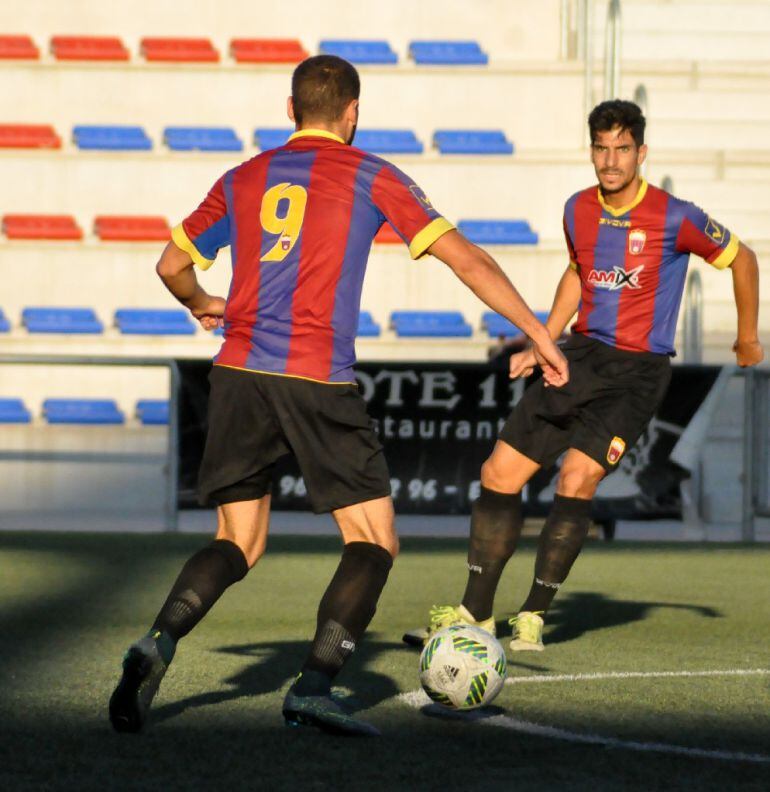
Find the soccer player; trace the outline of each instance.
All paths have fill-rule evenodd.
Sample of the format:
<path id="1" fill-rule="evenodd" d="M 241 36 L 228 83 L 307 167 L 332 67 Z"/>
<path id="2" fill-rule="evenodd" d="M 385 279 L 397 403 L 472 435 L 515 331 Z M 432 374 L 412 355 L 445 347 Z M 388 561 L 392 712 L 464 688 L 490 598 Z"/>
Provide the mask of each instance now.
<path id="1" fill-rule="evenodd" d="M 670 379 L 670 358 L 674 353 L 674 336 L 690 253 L 695 253 L 716 268 L 731 270 L 737 313 L 737 339 L 733 347 L 739 366 L 754 366 L 764 358 L 758 335 L 758 268 L 755 254 L 724 227 L 697 207 L 647 183 L 638 173 L 648 151 L 644 142 L 645 120 L 639 107 L 629 101 L 613 100 L 598 105 L 589 116 L 591 157 L 599 183 L 574 195 L 566 202 L 563 223 L 570 263 L 560 281 L 546 326 L 556 340 L 577 311 L 577 320 L 563 349 L 570 365 L 570 383 L 557 388 L 542 380 L 528 388 L 508 419 L 493 450 L 481 469 L 481 493 L 472 510 L 467 585 L 460 606 L 433 607 L 428 628 L 407 633 L 403 640 L 419 645 L 433 632 L 455 623 L 474 623 L 494 633 L 493 600 L 503 569 L 515 550 L 522 526 L 521 490 L 540 467 L 549 467 L 564 453 L 552 507 L 539 538 L 534 577 L 529 594 L 513 620 L 512 650 L 542 651 L 543 618 L 579 554 L 588 531 L 592 498 L 600 481 L 616 468 L 624 453 L 636 443 L 663 398 Z M 531 349 L 510 357 L 510 377 L 529 376 L 537 364 Z"/>
<path id="2" fill-rule="evenodd" d="M 354 349 L 363 277 L 372 240 L 385 219 L 399 232 L 415 260 L 429 253 L 444 261 L 483 301 L 518 325 L 534 341 L 549 380 L 556 386 L 567 381 L 567 361 L 492 258 L 466 240 L 432 206 L 418 186 L 392 165 L 351 146 L 358 120 L 359 78 L 354 66 L 335 56 L 316 56 L 301 63 L 294 71 L 288 113 L 298 129 L 283 147 L 262 153 L 221 176 L 198 208 L 175 229 L 156 269 L 167 288 L 208 329 L 224 326 L 224 342 L 210 374 L 209 429 L 199 477 L 199 496 L 218 505 L 217 538 L 187 561 L 147 634 L 127 649 L 121 679 L 109 702 L 110 719 L 117 731 L 139 731 L 180 640 L 194 628 L 229 586 L 242 579 L 264 552 L 269 522 L 271 474 L 276 460 L 290 452 L 297 458 L 314 512 L 332 512 L 344 541 L 341 561 L 319 605 L 315 634 L 306 662 L 286 695 L 282 713 L 289 724 L 308 724 L 342 734 L 376 734 L 375 728 L 352 717 L 331 696 L 331 683 L 361 639 L 373 615 L 398 549 L 387 465 L 354 380 Z M 233 273 L 228 299 L 208 295 L 198 283 L 193 267 L 209 268 L 221 248 L 231 246 Z"/>

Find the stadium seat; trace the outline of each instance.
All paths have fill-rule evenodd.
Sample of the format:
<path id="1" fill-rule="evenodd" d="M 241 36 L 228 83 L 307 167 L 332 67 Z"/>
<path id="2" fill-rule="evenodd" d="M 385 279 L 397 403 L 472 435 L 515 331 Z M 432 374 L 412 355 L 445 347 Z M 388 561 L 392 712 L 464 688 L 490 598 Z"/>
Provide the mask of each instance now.
<path id="1" fill-rule="evenodd" d="M 521 244 L 538 244 L 538 235 L 530 227 L 528 222 L 523 220 L 460 220 L 457 226 L 459 231 L 471 241 L 478 244 L 498 245 Z"/>
<path id="2" fill-rule="evenodd" d="M 433 137 L 433 145 L 443 154 L 512 154 L 514 150 L 513 144 L 508 140 L 502 130 L 437 130 Z"/>
<path id="3" fill-rule="evenodd" d="M 319 47 L 320 53 L 335 55 L 356 64 L 394 64 L 398 63 L 398 57 L 386 40 L 321 40 Z"/>
<path id="4" fill-rule="evenodd" d="M 140 43 L 140 51 L 147 61 L 159 62 L 219 62 L 219 53 L 208 38 L 179 38 L 157 37 L 143 37 Z"/>
<path id="5" fill-rule="evenodd" d="M 0 333 L 5 333 L 10 332 L 11 327 L 10 322 L 6 316 L 2 309 L 0 309 Z"/>
<path id="6" fill-rule="evenodd" d="M 31 413 L 26 407 L 21 399 L 15 398 L 0 398 L 0 424 L 15 423 L 31 423 Z"/>
<path id="7" fill-rule="evenodd" d="M 30 36 L 26 35 L 0 35 L 0 59 L 12 59 L 35 60 L 39 59 L 40 53 L 38 48 Z"/>
<path id="8" fill-rule="evenodd" d="M 2 230 L 9 239 L 44 240 L 81 240 L 84 234 L 71 215 L 9 215 L 4 216 L 2 222 Z"/>
<path id="9" fill-rule="evenodd" d="M 375 322 L 370 312 L 368 311 L 361 311 L 359 315 L 359 320 L 357 334 L 358 337 L 379 337 L 381 333 L 381 328 L 379 324 Z"/>
<path id="10" fill-rule="evenodd" d="M 492 311 L 488 311 L 482 314 L 482 329 L 486 330 L 490 338 L 496 338 L 502 336 L 511 339 L 525 336 L 520 329 L 504 317 Z M 534 311 L 535 316 L 543 323 L 547 320 L 549 312 L 545 311 Z"/>
<path id="11" fill-rule="evenodd" d="M 399 337 L 470 337 L 473 332 L 472 327 L 465 320 L 462 314 L 458 311 L 396 311 L 391 314 L 391 326 Z"/>
<path id="12" fill-rule="evenodd" d="M 412 41 L 409 47 L 409 53 L 416 64 L 425 65 L 487 65 L 488 57 L 476 41 Z"/>
<path id="13" fill-rule="evenodd" d="M 152 149 L 152 141 L 141 126 L 96 126 L 78 125 L 73 128 L 73 139 L 77 147 L 82 150 L 98 150 L 127 151 L 140 150 L 144 151 Z"/>
<path id="14" fill-rule="evenodd" d="M 51 125 L 23 124 L 1 124 L 0 129 L 0 148 L 61 148 L 61 140 Z"/>
<path id="15" fill-rule="evenodd" d="M 173 151 L 206 151 L 210 152 L 225 151 L 243 151 L 243 143 L 232 128 L 224 127 L 165 127 L 163 134 L 164 143 Z"/>
<path id="16" fill-rule="evenodd" d="M 355 146 L 367 152 L 378 154 L 421 154 L 425 149 L 412 130 L 404 129 L 368 129 L 357 131 L 354 141 Z"/>
<path id="17" fill-rule="evenodd" d="M 43 401 L 43 415 L 49 424 L 116 425 L 125 423 L 125 417 L 113 399 L 69 399 L 54 398 Z"/>
<path id="18" fill-rule="evenodd" d="M 136 407 L 136 415 L 139 419 L 142 425 L 167 425 L 169 422 L 169 401 L 156 399 L 142 399 L 137 402 Z"/>
<path id="19" fill-rule="evenodd" d="M 166 241 L 170 239 L 170 228 L 167 221 L 164 217 L 150 216 L 96 216 L 94 220 L 94 234 L 103 241 Z"/>
<path id="20" fill-rule="evenodd" d="M 129 52 L 118 36 L 66 36 L 58 35 L 51 38 L 50 47 L 53 56 L 58 60 L 113 61 L 129 61 Z"/>
<path id="21" fill-rule="evenodd" d="M 195 335 L 196 328 L 187 311 L 183 309 L 146 309 L 124 308 L 115 311 L 115 323 L 121 334 L 128 335 Z"/>
<path id="22" fill-rule="evenodd" d="M 307 58 L 309 53 L 304 49 L 299 40 L 293 39 L 233 39 L 230 43 L 230 53 L 235 60 L 240 63 L 297 63 Z"/>
<path id="23" fill-rule="evenodd" d="M 254 145 L 262 151 L 280 147 L 285 145 L 294 130 L 290 128 L 256 128 L 254 134 Z"/>
<path id="24" fill-rule="evenodd" d="M 91 308 L 66 308 L 28 307 L 22 311 L 22 323 L 29 333 L 97 334 L 101 334 L 103 330 L 103 325 Z"/>
<path id="25" fill-rule="evenodd" d="M 390 223 L 384 222 L 374 239 L 374 242 L 378 244 L 403 244 L 403 239 L 398 234 Z"/>

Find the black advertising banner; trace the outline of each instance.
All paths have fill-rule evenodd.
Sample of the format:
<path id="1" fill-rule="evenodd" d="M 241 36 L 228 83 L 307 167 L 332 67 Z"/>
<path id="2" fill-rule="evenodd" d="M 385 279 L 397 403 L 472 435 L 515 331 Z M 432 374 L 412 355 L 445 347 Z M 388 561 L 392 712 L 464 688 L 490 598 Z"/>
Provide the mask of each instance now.
<path id="1" fill-rule="evenodd" d="M 480 467 L 492 449 L 499 429 L 530 382 L 510 381 L 505 369 L 484 364 L 408 363 L 359 364 L 356 378 L 382 442 L 389 465 L 394 501 L 398 513 L 469 514 L 471 503 L 478 496 Z M 615 472 L 601 483 L 594 506 L 595 519 L 681 517 L 679 482 L 689 474 L 668 458 L 678 438 L 706 397 L 720 370 L 715 366 L 674 366 L 671 385 L 660 409 L 636 447 L 626 454 Z M 204 442 L 210 363 L 203 361 L 179 361 L 183 384 L 180 399 L 180 507 L 196 507 L 195 485 Z M 272 502 L 277 509 L 308 509 L 303 481 L 293 460 L 287 458 L 277 463 Z M 527 487 L 524 498 L 527 514 L 545 514 L 552 500 L 558 466 L 540 471 Z"/>

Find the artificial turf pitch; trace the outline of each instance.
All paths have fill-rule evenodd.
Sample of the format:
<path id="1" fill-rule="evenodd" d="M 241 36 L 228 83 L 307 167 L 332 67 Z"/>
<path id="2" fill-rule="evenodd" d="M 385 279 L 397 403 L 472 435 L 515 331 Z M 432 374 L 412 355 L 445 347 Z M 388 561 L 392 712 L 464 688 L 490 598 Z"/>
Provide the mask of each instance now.
<path id="1" fill-rule="evenodd" d="M 183 641 L 156 700 L 150 725 L 141 735 L 115 735 L 107 721 L 107 700 L 118 678 L 121 655 L 127 644 L 145 632 L 185 559 L 206 541 L 199 536 L 0 534 L 0 790 L 109 790 L 532 789 L 753 789 L 770 790 L 770 675 L 602 678 L 511 684 L 495 700 L 494 724 L 432 717 L 397 696 L 418 689 L 417 654 L 400 643 L 403 630 L 424 623 L 429 605 L 457 602 L 464 582 L 464 541 L 405 539 L 370 632 L 338 682 L 355 696 L 364 717 L 384 731 L 381 739 L 348 740 L 283 725 L 280 711 L 283 692 L 305 656 L 319 598 L 337 563 L 340 543 L 334 538 L 273 537 L 266 556 L 244 581 L 228 591 L 197 630 Z M 546 652 L 509 655 L 511 677 L 621 673 L 770 670 L 770 548 L 763 546 L 612 544 L 590 542 L 559 596 L 545 632 Z M 521 603 L 531 577 L 534 547 L 525 543 L 506 570 L 496 604 L 499 621 Z M 563 737 L 532 733 L 532 724 L 560 729 Z M 582 734 L 602 737 L 595 745 L 576 741 Z M 745 760 L 731 754 L 768 756 L 767 762 Z M 638 750 L 639 744 L 662 744 L 661 750 Z M 692 753 L 671 753 L 670 745 L 692 749 Z"/>

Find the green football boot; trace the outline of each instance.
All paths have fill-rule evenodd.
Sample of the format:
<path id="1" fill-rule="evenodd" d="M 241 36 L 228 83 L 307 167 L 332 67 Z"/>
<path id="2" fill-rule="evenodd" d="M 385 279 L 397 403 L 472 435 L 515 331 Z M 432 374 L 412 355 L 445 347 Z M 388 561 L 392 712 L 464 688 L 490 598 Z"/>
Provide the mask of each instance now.
<path id="1" fill-rule="evenodd" d="M 496 633 L 494 616 L 482 621 L 476 621 L 468 610 L 462 604 L 458 606 L 433 606 L 430 611 L 429 618 L 429 624 L 427 628 L 417 628 L 404 634 L 402 639 L 407 645 L 422 647 L 432 635 L 450 626 L 467 624 L 473 626 L 480 627 L 495 637 Z"/>
<path id="2" fill-rule="evenodd" d="M 169 666 L 160 655 L 155 639 L 150 634 L 129 647 L 124 657 L 122 677 L 110 699 L 109 706 L 109 717 L 114 729 L 119 732 L 139 732 L 147 719 L 152 701 Z"/>
<path id="3" fill-rule="evenodd" d="M 509 623 L 513 628 L 513 639 L 510 643 L 511 651 L 544 651 L 544 645 L 542 639 L 544 622 L 542 616 L 542 612 L 532 612 L 522 611 L 510 619 Z"/>
<path id="4" fill-rule="evenodd" d="M 354 718 L 332 694 L 322 695 L 297 695 L 295 691 L 296 680 L 289 689 L 283 703 L 282 713 L 287 725 L 291 727 L 311 726 L 331 734 L 341 736 L 380 736 L 380 731 L 370 724 Z"/>

